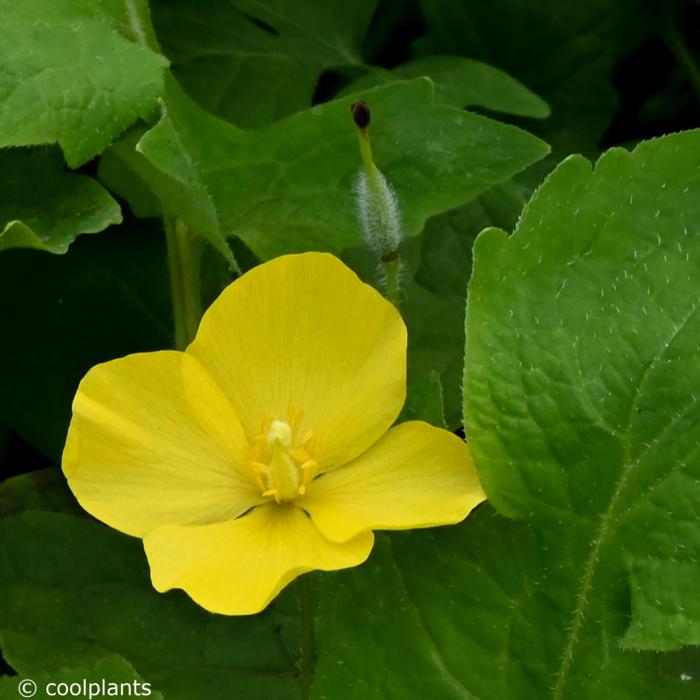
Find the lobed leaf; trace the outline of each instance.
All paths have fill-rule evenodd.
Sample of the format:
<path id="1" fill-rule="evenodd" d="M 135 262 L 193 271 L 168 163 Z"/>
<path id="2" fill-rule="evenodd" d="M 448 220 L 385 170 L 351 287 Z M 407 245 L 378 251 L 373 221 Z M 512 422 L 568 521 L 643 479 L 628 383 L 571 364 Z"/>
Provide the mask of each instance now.
<path id="1" fill-rule="evenodd" d="M 101 152 L 126 128 L 140 118 L 145 118 L 152 112 L 162 91 L 162 76 L 167 60 L 132 38 L 144 41 L 148 32 L 136 10 L 142 3 L 119 3 L 112 0 L 90 3 L 73 0 L 42 0 L 30 3 L 13 0 L 0 0 L 0 13 L 3 18 L 3 31 L 0 35 L 0 54 L 3 58 L 0 76 L 0 147 L 59 143 L 69 167 L 77 167 Z"/>
<path id="2" fill-rule="evenodd" d="M 647 658 L 621 650 L 620 643 L 629 624 L 630 593 L 626 578 L 632 561 L 671 557 L 680 565 L 697 567 L 700 539 L 696 513 L 700 503 L 700 404 L 695 388 L 700 380 L 700 316 L 697 312 L 697 281 L 700 270 L 700 133 L 695 130 L 643 143 L 630 153 L 616 148 L 604 154 L 593 171 L 585 158 L 571 157 L 560 165 L 528 204 L 512 238 L 497 230 L 484 231 L 475 244 L 475 270 L 469 286 L 465 380 L 465 425 L 489 500 L 504 514 L 526 519 L 540 543 L 546 599 L 531 609 L 531 627 L 549 630 L 547 658 L 541 657 L 533 681 L 541 694 L 549 687 L 553 698 L 596 692 L 613 681 L 621 697 L 632 697 L 632 675 L 645 676 L 650 689 L 658 681 Z M 683 581 L 683 569 L 669 565 L 667 586 L 676 593 L 666 599 L 691 616 L 698 612 Z M 656 648 L 671 648 L 661 611 L 655 616 L 637 606 L 636 614 L 648 627 L 645 639 L 665 639 Z M 678 646 L 694 638 L 679 627 Z M 516 647 L 513 657 L 534 655 Z M 514 685 L 512 697 L 520 697 L 522 688 Z M 634 568 L 637 590 L 641 569 Z"/>

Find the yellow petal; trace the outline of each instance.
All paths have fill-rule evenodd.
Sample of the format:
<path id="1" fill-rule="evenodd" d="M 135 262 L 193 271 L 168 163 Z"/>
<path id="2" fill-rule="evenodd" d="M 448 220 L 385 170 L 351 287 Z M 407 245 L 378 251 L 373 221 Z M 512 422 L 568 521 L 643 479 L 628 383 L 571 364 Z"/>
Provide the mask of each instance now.
<path id="1" fill-rule="evenodd" d="M 349 461 L 370 447 L 395 421 L 405 398 L 406 330 L 398 311 L 375 290 L 361 282 L 354 273 L 334 256 L 318 253 L 284 256 L 254 268 L 227 288 L 205 314 L 196 338 L 188 350 L 202 362 L 233 403 L 249 438 L 260 432 L 261 421 L 270 416 L 286 421 L 290 404 L 304 413 L 299 433 L 313 430 L 321 444 L 316 458 L 322 471 Z"/>
<path id="2" fill-rule="evenodd" d="M 63 469 L 71 488 L 82 506 L 97 518 L 126 533 L 139 536 L 165 523 L 200 524 L 229 519 L 263 501 L 247 470 L 244 460 L 247 444 L 237 416 L 222 392 L 195 359 L 181 352 L 164 351 L 130 356 L 93 367 L 81 382 L 73 404 L 73 414 L 63 455 Z"/>
<path id="3" fill-rule="evenodd" d="M 309 512 L 314 522 L 325 536 L 334 541 L 343 542 L 369 529 L 407 529 L 448 524 L 460 521 L 485 498 L 466 443 L 452 433 L 421 422 L 408 422 L 393 428 L 372 448 L 352 463 L 318 478 L 309 484 L 306 495 L 295 502 Z"/>
<path id="4" fill-rule="evenodd" d="M 147 535 L 144 541 L 154 587 L 161 592 L 176 588 L 184 589 L 193 600 L 211 612 L 230 615 L 244 615 L 259 612 L 289 583 L 300 574 L 314 569 L 333 570 L 355 566 L 366 560 L 373 545 L 373 533 L 364 533 L 343 544 L 333 543 L 324 538 L 305 513 L 292 505 L 267 504 L 233 521 L 196 527 L 164 526 Z"/>

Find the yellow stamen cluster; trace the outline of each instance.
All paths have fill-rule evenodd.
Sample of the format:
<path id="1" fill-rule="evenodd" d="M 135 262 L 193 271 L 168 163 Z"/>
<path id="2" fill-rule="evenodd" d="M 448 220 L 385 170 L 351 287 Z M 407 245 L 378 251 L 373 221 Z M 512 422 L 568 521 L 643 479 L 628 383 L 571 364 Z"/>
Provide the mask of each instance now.
<path id="1" fill-rule="evenodd" d="M 288 422 L 274 417 L 268 417 L 262 421 L 260 433 L 256 436 L 254 444 L 248 451 L 248 461 L 264 497 L 272 498 L 278 503 L 287 502 L 305 494 L 308 485 L 315 475 L 318 465 L 314 458 L 318 448 L 318 440 L 314 431 L 308 430 L 302 435 L 300 428 L 303 417 L 302 411 L 290 406 L 288 410 Z"/>

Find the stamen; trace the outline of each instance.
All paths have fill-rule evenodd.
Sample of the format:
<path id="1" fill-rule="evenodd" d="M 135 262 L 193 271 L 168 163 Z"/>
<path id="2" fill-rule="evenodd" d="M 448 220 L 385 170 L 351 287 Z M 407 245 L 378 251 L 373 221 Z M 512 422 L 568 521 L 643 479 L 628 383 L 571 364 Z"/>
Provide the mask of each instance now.
<path id="1" fill-rule="evenodd" d="M 303 412 L 291 405 L 288 410 L 289 423 L 272 417 L 263 420 L 260 433 L 254 439 L 254 444 L 247 450 L 246 459 L 264 498 L 273 498 L 277 504 L 291 501 L 306 493 L 308 485 L 315 475 L 319 463 L 313 458 L 318 441 L 315 431 L 308 430 L 304 433 L 303 440 L 299 441 L 299 428 L 303 418 Z"/>
<path id="2" fill-rule="evenodd" d="M 290 448 L 289 453 L 294 460 L 299 463 L 302 464 L 312 458 L 304 448 Z"/>
<path id="3" fill-rule="evenodd" d="M 301 443 L 302 447 L 310 453 L 314 453 L 318 451 L 319 445 L 319 439 L 315 431 L 311 430 L 307 430 L 302 439 Z"/>
<path id="4" fill-rule="evenodd" d="M 296 433 L 303 419 L 303 412 L 299 409 L 293 405 L 289 405 L 287 411 L 290 425 L 293 433 Z"/>
<path id="5" fill-rule="evenodd" d="M 274 497 L 276 502 L 279 503 L 281 502 L 277 489 L 269 489 L 266 491 L 262 493 L 263 497 L 270 497 L 270 496 Z"/>

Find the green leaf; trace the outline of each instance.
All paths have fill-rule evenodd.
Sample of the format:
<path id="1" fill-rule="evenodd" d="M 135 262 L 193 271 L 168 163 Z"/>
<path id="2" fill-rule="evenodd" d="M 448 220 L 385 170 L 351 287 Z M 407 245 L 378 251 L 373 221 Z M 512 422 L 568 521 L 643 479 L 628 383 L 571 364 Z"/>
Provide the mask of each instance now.
<path id="1" fill-rule="evenodd" d="M 581 150 L 597 152 L 598 144 L 617 106 L 617 94 L 612 85 L 610 76 L 617 62 L 637 46 L 652 27 L 650 8 L 634 0 L 592 0 L 582 3 L 577 0 L 540 0 L 536 3 L 524 3 L 520 0 L 495 0 L 485 3 L 480 0 L 419 0 L 430 30 L 428 36 L 418 41 L 417 54 L 462 54 L 496 66 L 519 80 L 547 101 L 552 109 L 552 118 L 534 131 L 542 133 L 558 153 L 565 154 Z"/>
<path id="2" fill-rule="evenodd" d="M 109 655 L 92 664 L 60 669 L 51 674 L 41 671 L 33 673 L 31 677 L 0 677 L 0 700 L 15 700 L 19 697 L 27 697 L 20 689 L 24 689 L 25 694 L 35 687 L 37 693 L 30 696 L 42 700 L 50 700 L 64 693 L 59 684 L 67 684 L 73 696 L 78 695 L 71 690 L 80 690 L 79 697 L 88 697 L 92 700 L 122 696 L 140 695 L 156 700 L 163 700 L 163 695 L 137 673 L 132 665 L 119 655 Z"/>
<path id="3" fill-rule="evenodd" d="M 64 253 L 78 234 L 98 232 L 113 224 L 122 222 L 120 207 L 100 184 L 87 176 L 63 171 L 63 158 L 56 149 L 2 149 L 0 153 L 0 168 L 5 175 L 0 203 L 0 251 L 9 248 L 34 248 L 55 253 Z"/>
<path id="4" fill-rule="evenodd" d="M 623 639 L 624 646 L 633 649 L 675 650 L 685 645 L 700 645 L 700 598 L 698 594 L 698 582 L 700 578 L 700 566 L 694 562 L 680 562 L 672 560 L 648 559 L 633 562 L 630 574 L 630 584 L 632 596 L 632 622 Z"/>
<path id="5" fill-rule="evenodd" d="M 450 672 L 425 625 L 422 612 L 408 593 L 400 570 L 393 559 L 389 540 L 383 535 L 377 539 L 370 562 L 355 570 L 324 576 L 324 585 L 315 588 L 317 602 L 316 637 L 319 650 L 312 694 L 314 700 L 329 698 L 341 700 L 360 697 L 372 700 L 435 698 L 442 700 L 465 700 L 473 697 Z M 430 609 L 432 613 L 449 604 L 442 589 Z M 470 657 L 466 656 L 459 662 L 463 666 L 470 663 Z M 432 571 L 448 574 L 442 562 L 441 567 Z M 426 572 L 425 563 L 421 562 L 421 569 Z"/>
<path id="6" fill-rule="evenodd" d="M 378 0 L 361 0 L 351 3 L 335 0 L 320 3 L 313 0 L 297 0 L 293 3 L 278 1 L 261 3 L 255 0 L 234 0 L 230 2 L 197 4 L 191 0 L 156 0 L 152 5 L 154 23 L 167 55 L 172 61 L 174 74 L 191 97 L 206 109 L 244 128 L 258 128 L 311 105 L 312 97 L 322 72 L 330 68 L 362 65 L 361 44 Z"/>
<path id="7" fill-rule="evenodd" d="M 30 3 L 13 0 L 0 0 L 0 14 L 3 18 L 3 30 L 0 36 L 0 53 L 3 69 L 0 75 L 0 147 L 59 143 L 70 167 L 77 167 L 99 153 L 126 128 L 138 119 L 150 115 L 162 90 L 162 74 L 167 62 L 162 56 L 126 37 L 143 38 L 148 31 L 141 25 L 136 11 L 140 3 L 124 3 L 108 0 L 98 3 L 87 3 L 80 0 L 42 0 Z"/>
<path id="8" fill-rule="evenodd" d="M 111 228 L 100 235 L 80 237 L 64 256 L 51 256 L 33 250 L 7 250 L 0 255 L 0 316 L 3 320 L 3 341 L 0 345 L 0 419 L 54 461 L 59 462 L 70 415 L 71 402 L 79 381 L 88 369 L 97 363 L 133 352 L 161 349 L 172 345 L 172 315 L 162 231 L 143 222 Z"/>
<path id="9" fill-rule="evenodd" d="M 349 108 L 353 98 L 335 101 L 292 116 L 262 131 L 246 132 L 204 113 L 182 94 L 174 82 L 168 82 L 167 117 L 171 122 L 214 205 L 223 235 L 240 237 L 262 260 L 285 253 L 313 249 L 338 253 L 360 243 L 353 191 L 361 160 Z M 504 181 L 547 153 L 547 145 L 522 130 L 447 106 L 434 106 L 431 81 L 420 79 L 379 88 L 363 95 L 373 109 L 372 131 L 376 162 L 394 187 L 401 203 L 404 231 L 408 236 L 420 233 L 427 218 L 468 201 L 492 185 Z M 150 131 L 139 142 L 136 150 L 165 176 L 176 179 L 179 173 L 172 145 L 153 137 Z M 127 195 L 121 181 L 107 184 Z M 147 169 L 138 167 L 142 178 Z M 425 133 L 435 134 L 427 141 Z"/>
<path id="10" fill-rule="evenodd" d="M 502 71 L 482 62 L 454 56 L 431 56 L 410 61 L 390 70 L 374 68 L 367 74 L 342 90 L 341 95 L 348 95 L 392 82 L 424 76 L 429 77 L 435 84 L 435 104 L 446 104 L 461 108 L 478 107 L 497 112 L 528 117 L 544 118 L 551 114 L 548 105 L 521 83 Z"/>
<path id="11" fill-rule="evenodd" d="M 547 529 L 534 528 L 528 521 L 510 521 L 483 504 L 461 525 L 379 536 L 369 562 L 357 568 L 315 580 L 317 661 L 312 699 L 353 700 L 358 697 L 379 700 L 438 698 L 446 700 L 557 698 L 549 671 L 561 650 L 558 644 L 569 620 L 558 605 L 570 592 L 571 581 L 561 572 L 573 573 L 570 558 L 576 542 L 551 519 Z M 698 691 L 688 680 L 693 672 L 693 658 L 678 659 L 648 652 L 622 652 L 612 637 L 604 647 L 615 663 L 600 663 L 597 649 L 586 647 L 584 656 L 595 670 L 560 697 L 626 699 L 657 697 L 692 700 Z M 605 617 L 624 623 L 624 611 Z"/>
<path id="12" fill-rule="evenodd" d="M 672 558 L 679 563 L 695 563 L 700 553 L 700 450 L 700 402 L 695 390 L 700 380 L 698 285 L 700 265 L 700 132 L 692 131 L 644 143 L 630 153 L 617 148 L 606 153 L 593 170 L 585 158 L 572 157 L 563 162 L 529 202 L 512 238 L 497 230 L 483 232 L 474 249 L 475 269 L 469 286 L 465 380 L 466 431 L 490 501 L 503 513 L 527 519 L 540 543 L 545 602 L 533 616 L 533 625 L 549 633 L 546 656 L 515 646 L 508 656 L 513 659 L 530 657 L 537 668 L 532 679 L 541 694 L 550 687 L 554 698 L 591 694 L 592 678 L 617 676 L 623 688 L 633 670 L 642 674 L 646 660 L 622 651 L 619 644 L 629 623 L 628 561 Z M 644 612 L 647 640 L 664 638 L 662 648 L 670 648 L 669 627 L 660 608 L 656 617 Z M 681 577 L 666 581 L 694 625 L 699 623 L 697 604 L 680 596 L 690 594 Z M 688 627 L 678 629 L 677 646 L 689 639 Z M 668 576 L 681 575 L 681 568 L 667 567 Z M 516 685 L 511 696 L 521 696 L 523 686 Z M 554 536 L 567 546 L 552 546 Z M 647 694 L 657 687 L 652 676 Z"/>
<path id="13" fill-rule="evenodd" d="M 0 639 L 5 658 L 22 677 L 42 673 L 52 678 L 63 669 L 96 664 L 107 655 L 118 654 L 131 663 L 140 677 L 162 692 L 168 700 L 190 700 L 194 698 L 300 698 L 297 671 L 277 630 L 287 624 L 296 609 L 281 601 L 259 616 L 234 618 L 209 614 L 179 592 L 159 594 L 151 586 L 141 541 L 120 534 L 86 518 L 56 513 L 29 512 L 0 519 Z"/>

